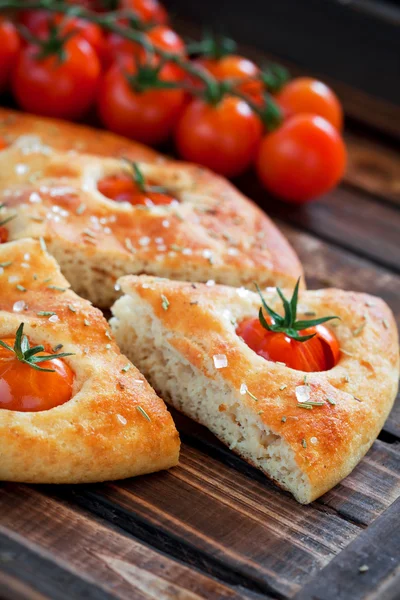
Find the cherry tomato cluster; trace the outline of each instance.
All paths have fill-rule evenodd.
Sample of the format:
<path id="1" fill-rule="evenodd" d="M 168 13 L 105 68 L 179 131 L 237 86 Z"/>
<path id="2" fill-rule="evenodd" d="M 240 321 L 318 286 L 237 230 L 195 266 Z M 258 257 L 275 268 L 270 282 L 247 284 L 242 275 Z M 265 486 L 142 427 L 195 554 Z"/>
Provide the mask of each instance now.
<path id="1" fill-rule="evenodd" d="M 29 112 L 66 119 L 80 119 L 95 109 L 103 125 L 112 131 L 150 145 L 157 145 L 173 138 L 179 155 L 186 160 L 202 164 L 227 177 L 235 177 L 254 165 L 264 187 L 273 194 L 291 203 L 304 203 L 317 197 L 334 187 L 342 178 L 346 164 L 346 149 L 341 135 L 343 112 L 339 101 L 333 91 L 322 82 L 304 77 L 286 81 L 272 72 L 264 71 L 253 62 L 213 43 L 197 44 L 195 52 L 168 24 L 168 15 L 157 0 L 66 0 L 65 6 L 73 11 L 58 13 L 44 9 L 16 10 L 14 19 L 0 17 L 0 93 L 9 89 L 20 107 Z M 104 19 L 104 15 L 113 15 L 114 19 Z"/>

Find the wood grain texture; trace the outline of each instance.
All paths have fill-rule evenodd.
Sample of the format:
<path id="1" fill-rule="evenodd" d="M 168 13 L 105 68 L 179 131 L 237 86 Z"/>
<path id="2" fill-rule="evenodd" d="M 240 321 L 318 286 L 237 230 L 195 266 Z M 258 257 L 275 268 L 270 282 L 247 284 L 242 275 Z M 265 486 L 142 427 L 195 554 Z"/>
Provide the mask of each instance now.
<path id="1" fill-rule="evenodd" d="M 400 518 L 400 498 L 391 507 L 340 554 L 295 596 L 295 600 L 395 600 L 399 599 L 400 579 L 399 557 L 400 553 L 400 537 L 397 530 Z"/>
<path id="2" fill-rule="evenodd" d="M 200 600 L 204 598 L 219 600 L 237 600 L 250 597 L 241 587 L 235 590 L 156 552 L 134 539 L 122 535 L 113 528 L 85 515 L 82 511 L 43 494 L 40 489 L 21 485 L 4 484 L 0 490 L 0 580 L 12 590 L 6 598 L 14 599 L 19 592 L 22 599 L 43 597 L 56 600 L 60 599 L 83 598 L 101 600 L 112 598 L 147 600 Z M 26 587 L 18 591 L 21 584 Z"/>
<path id="3" fill-rule="evenodd" d="M 371 451 L 370 459 L 362 464 L 363 473 L 356 472 L 345 480 L 337 494 L 325 502 L 304 506 L 299 505 L 287 494 L 280 491 L 257 471 L 248 466 L 222 446 L 195 436 L 191 433 L 186 441 L 194 440 L 194 445 L 183 444 L 180 466 L 168 472 L 109 485 L 72 490 L 70 499 L 116 523 L 121 527 L 139 537 L 145 533 L 147 542 L 161 550 L 166 551 L 166 538 L 175 538 L 175 549 L 181 547 L 179 558 L 184 559 L 185 550 L 211 556 L 214 560 L 253 582 L 261 592 L 279 596 L 293 596 L 307 580 L 321 569 L 351 541 L 356 538 L 364 527 L 395 499 L 399 492 L 399 472 L 387 476 L 392 464 L 386 470 L 378 468 L 381 462 L 389 459 L 383 443 Z M 354 486 L 363 478 L 357 499 L 354 498 Z M 377 489 L 382 497 L 378 498 Z"/>

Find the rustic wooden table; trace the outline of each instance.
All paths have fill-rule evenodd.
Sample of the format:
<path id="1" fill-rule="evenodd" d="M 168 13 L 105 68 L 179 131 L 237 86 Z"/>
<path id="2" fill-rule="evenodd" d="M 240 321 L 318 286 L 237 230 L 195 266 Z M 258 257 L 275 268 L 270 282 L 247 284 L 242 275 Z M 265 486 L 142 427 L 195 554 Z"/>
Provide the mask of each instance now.
<path id="1" fill-rule="evenodd" d="M 257 599 L 336 600 L 387 600 L 400 598 L 400 397 L 375 444 L 353 473 L 334 489 L 309 506 L 301 506 L 224 447 L 203 428 L 174 413 L 183 442 L 180 465 L 169 471 L 120 482 L 83 486 L 30 486 L 3 483 L 0 487 L 0 596 L 3 600 L 52 599 L 96 599 L 211 600 L 249 598 Z M 289 238 L 303 260 L 310 289 L 328 286 L 364 291 L 384 297 L 400 321 L 400 154 L 394 150 L 394 141 L 400 137 L 400 109 L 337 84 L 349 117 L 345 128 L 351 164 L 342 186 L 316 203 L 299 209 L 279 204 L 258 187 L 251 173 L 236 183 L 265 209 Z"/>

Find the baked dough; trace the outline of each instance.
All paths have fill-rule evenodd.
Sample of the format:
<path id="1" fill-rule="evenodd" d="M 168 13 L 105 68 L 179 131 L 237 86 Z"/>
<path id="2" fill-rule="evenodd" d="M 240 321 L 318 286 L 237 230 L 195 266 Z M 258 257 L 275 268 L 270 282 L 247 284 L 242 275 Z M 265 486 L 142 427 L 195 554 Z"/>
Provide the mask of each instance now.
<path id="1" fill-rule="evenodd" d="M 112 134 L 65 122 L 60 122 L 0 109 L 0 136 L 5 136 L 10 145 L 0 153 L 0 203 L 6 204 L 0 213 L 0 219 L 16 215 L 6 226 L 11 240 L 27 237 L 43 237 L 75 292 L 103 308 L 109 307 L 118 295 L 114 288 L 116 280 L 122 275 L 143 273 L 183 280 L 202 281 L 212 280 L 234 286 L 250 286 L 255 278 L 264 286 L 271 285 L 292 286 L 302 273 L 301 265 L 290 245 L 266 215 L 224 179 L 200 167 L 168 159 L 145 147 Z M 110 156 L 125 157 L 138 162 L 141 170 L 155 184 L 165 186 L 179 201 L 175 205 L 146 207 L 114 202 L 97 191 L 97 181 L 107 175 L 122 173 L 132 169 L 120 158 L 107 158 Z"/>
<path id="2" fill-rule="evenodd" d="M 73 352 L 74 356 L 64 359 L 75 372 L 73 397 L 66 403 L 42 412 L 23 412 L 0 409 L 0 479 L 33 483 L 82 483 L 124 478 L 168 468 L 177 464 L 179 451 L 179 438 L 172 419 L 165 405 L 139 372 L 120 352 L 113 339 L 106 321 L 100 311 L 71 291 L 56 262 L 36 241 L 27 239 L 0 245 L 0 299 L 0 338 L 13 337 L 21 322 L 25 323 L 24 331 L 35 344 L 63 345 L 63 352 Z M 54 312 L 59 319 L 38 315 L 41 311 Z"/>
<path id="3" fill-rule="evenodd" d="M 337 365 L 329 371 L 307 374 L 267 360 L 253 352 L 235 332 L 236 324 L 246 317 L 257 316 L 260 300 L 257 294 L 244 289 L 169 281 L 150 277 L 126 276 L 119 281 L 125 295 L 111 308 L 114 316 L 111 322 L 119 346 L 138 366 L 163 398 L 190 417 L 206 426 L 234 451 L 292 493 L 299 502 L 308 503 L 330 489 L 350 472 L 365 454 L 378 434 L 392 406 L 397 391 L 399 371 L 398 337 L 393 315 L 383 300 L 368 295 L 332 289 L 302 292 L 299 299 L 298 316 L 313 312 L 318 317 L 337 315 L 341 320 L 331 322 L 340 344 L 341 356 Z M 277 312 L 281 312 L 281 303 L 274 288 L 265 291 L 265 299 Z M 309 410 L 299 408 L 306 386 L 312 402 L 325 402 Z"/>

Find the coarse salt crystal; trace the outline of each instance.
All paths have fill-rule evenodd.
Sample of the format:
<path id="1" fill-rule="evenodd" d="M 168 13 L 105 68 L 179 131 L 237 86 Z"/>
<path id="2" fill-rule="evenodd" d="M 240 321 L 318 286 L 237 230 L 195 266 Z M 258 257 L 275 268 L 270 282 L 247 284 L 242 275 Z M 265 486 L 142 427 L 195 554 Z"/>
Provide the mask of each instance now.
<path id="1" fill-rule="evenodd" d="M 4 272 L 4 268 L 2 267 L 0 267 L 0 274 L 1 276 Z"/>
<path id="2" fill-rule="evenodd" d="M 191 248 L 185 248 L 182 250 L 182 254 L 185 255 L 192 255 L 192 253 L 193 253 Z"/>
<path id="3" fill-rule="evenodd" d="M 245 383 L 242 383 L 240 387 L 240 393 L 241 395 L 245 395 L 247 392 L 248 391 L 247 386 Z"/>
<path id="4" fill-rule="evenodd" d="M 10 283 L 15 283 L 19 281 L 20 279 L 20 277 L 16 275 L 11 275 L 13 276 L 9 276 L 8 281 Z"/>
<path id="5" fill-rule="evenodd" d="M 120 291 L 121 289 L 121 287 L 117 282 L 114 287 L 115 291 Z"/>
<path id="6" fill-rule="evenodd" d="M 139 243 L 140 246 L 145 246 L 149 245 L 150 241 L 150 237 L 146 236 L 144 236 L 140 238 L 138 243 Z"/>
<path id="7" fill-rule="evenodd" d="M 317 437 L 314 436 L 310 438 L 310 442 L 313 444 L 317 444 L 318 442 L 318 441 Z"/>
<path id="8" fill-rule="evenodd" d="M 25 262 L 23 262 L 22 264 L 21 262 L 21 267 L 26 268 L 30 268 L 30 264 Z"/>
<path id="9" fill-rule="evenodd" d="M 55 323 L 59 321 L 59 317 L 57 315 L 53 315 L 49 317 L 49 321 L 53 323 Z"/>
<path id="10" fill-rule="evenodd" d="M 18 301 L 14 303 L 13 308 L 13 312 L 22 312 L 25 308 L 25 302 L 23 301 Z"/>
<path id="11" fill-rule="evenodd" d="M 160 237 L 156 237 L 155 239 L 155 243 L 158 244 L 163 244 L 164 242 L 164 238 Z"/>
<path id="12" fill-rule="evenodd" d="M 227 358 L 225 354 L 216 354 L 218 355 L 213 355 L 213 360 L 215 368 L 218 369 L 224 368 L 228 366 L 228 362 Z"/>
<path id="13" fill-rule="evenodd" d="M 121 415 L 119 414 L 116 415 L 118 420 L 122 425 L 126 425 L 127 423 L 127 419 Z"/>
<path id="14" fill-rule="evenodd" d="M 207 286 L 211 287 L 215 285 L 215 281 L 213 280 L 208 280 L 206 283 Z"/>
<path id="15" fill-rule="evenodd" d="M 310 401 L 310 387 L 307 385 L 302 385 L 300 386 L 296 386 L 295 391 L 296 397 L 299 403 L 302 403 Z"/>
<path id="16" fill-rule="evenodd" d="M 20 163 L 16 165 L 15 166 L 15 170 L 16 174 L 21 175 L 22 175 L 26 174 L 29 170 L 29 169 L 28 165 Z"/>
<path id="17" fill-rule="evenodd" d="M 30 259 L 30 255 L 29 253 L 25 253 L 23 258 L 24 258 L 25 261 L 29 261 Z"/>
<path id="18" fill-rule="evenodd" d="M 163 220 L 162 222 L 162 226 L 165 228 L 169 228 L 170 224 L 168 220 Z"/>
<path id="19" fill-rule="evenodd" d="M 228 255 L 233 256 L 239 255 L 238 254 L 238 250 L 235 248 L 232 247 L 228 248 Z"/>
<path id="20" fill-rule="evenodd" d="M 246 297 L 248 293 L 248 289 L 247 291 L 244 287 L 241 287 L 236 290 L 236 291 L 238 295 L 242 298 Z"/>
<path id="21" fill-rule="evenodd" d="M 212 257 L 212 253 L 213 254 L 211 250 L 207 249 L 203 250 L 202 254 L 204 258 L 208 259 Z"/>
<path id="22" fill-rule="evenodd" d="M 41 196 L 36 192 L 32 192 L 29 197 L 29 202 L 34 203 L 41 203 L 42 201 Z"/>

